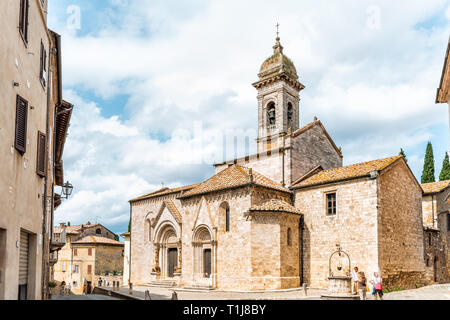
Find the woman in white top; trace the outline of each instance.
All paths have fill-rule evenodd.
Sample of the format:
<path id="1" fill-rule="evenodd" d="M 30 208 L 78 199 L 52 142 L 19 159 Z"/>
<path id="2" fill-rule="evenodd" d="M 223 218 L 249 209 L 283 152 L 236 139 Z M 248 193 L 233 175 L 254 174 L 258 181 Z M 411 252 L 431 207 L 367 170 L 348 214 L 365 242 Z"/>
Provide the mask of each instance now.
<path id="1" fill-rule="evenodd" d="M 373 294 L 375 298 L 377 301 L 379 296 L 380 300 L 383 300 L 383 292 L 382 283 L 382 279 L 377 272 L 374 272 L 374 279 L 370 282 L 372 283 L 374 287 L 373 290 Z"/>

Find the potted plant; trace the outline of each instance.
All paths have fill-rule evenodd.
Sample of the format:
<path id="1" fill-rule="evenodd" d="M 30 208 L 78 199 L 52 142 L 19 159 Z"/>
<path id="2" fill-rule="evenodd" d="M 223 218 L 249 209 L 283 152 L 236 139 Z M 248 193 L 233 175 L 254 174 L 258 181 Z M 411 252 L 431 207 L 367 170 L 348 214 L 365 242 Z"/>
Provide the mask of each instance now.
<path id="1" fill-rule="evenodd" d="M 49 288 L 48 299 L 51 299 L 52 297 L 52 291 L 54 291 L 54 287 L 55 289 L 57 285 L 56 281 L 49 281 L 48 286 Z"/>

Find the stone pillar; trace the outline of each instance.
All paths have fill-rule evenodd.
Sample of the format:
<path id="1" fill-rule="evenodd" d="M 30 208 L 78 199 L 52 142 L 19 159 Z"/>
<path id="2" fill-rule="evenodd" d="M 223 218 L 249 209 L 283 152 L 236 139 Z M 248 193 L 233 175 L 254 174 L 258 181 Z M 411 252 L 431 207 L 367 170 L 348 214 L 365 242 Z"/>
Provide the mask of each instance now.
<path id="1" fill-rule="evenodd" d="M 160 248 L 161 247 L 160 244 L 156 243 L 154 245 L 154 267 L 151 273 L 160 274 L 161 270 L 159 262 L 159 258 Z"/>

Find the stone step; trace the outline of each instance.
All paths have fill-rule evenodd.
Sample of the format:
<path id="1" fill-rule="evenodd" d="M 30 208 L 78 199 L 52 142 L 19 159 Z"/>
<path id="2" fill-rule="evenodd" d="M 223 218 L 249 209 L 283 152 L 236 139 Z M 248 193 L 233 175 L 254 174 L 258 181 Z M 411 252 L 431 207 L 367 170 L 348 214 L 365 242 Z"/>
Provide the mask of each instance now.
<path id="1" fill-rule="evenodd" d="M 170 288 L 175 287 L 177 286 L 176 282 L 169 280 L 159 280 L 157 281 L 153 281 L 146 284 L 146 286 L 155 287 L 161 287 Z"/>
<path id="2" fill-rule="evenodd" d="M 185 290 L 189 290 L 204 291 L 211 291 L 215 289 L 211 286 L 193 285 L 190 286 L 186 286 L 181 289 Z"/>

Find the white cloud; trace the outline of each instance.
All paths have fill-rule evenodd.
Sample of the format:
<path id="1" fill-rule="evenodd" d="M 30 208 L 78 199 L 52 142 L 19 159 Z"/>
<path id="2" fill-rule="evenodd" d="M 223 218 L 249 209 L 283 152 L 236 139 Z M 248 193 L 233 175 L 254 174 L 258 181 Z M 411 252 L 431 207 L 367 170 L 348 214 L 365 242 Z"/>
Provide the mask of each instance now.
<path id="1" fill-rule="evenodd" d="M 199 156 L 191 151 L 200 144 L 194 132 L 195 122 L 201 119 L 205 137 L 229 129 L 256 129 L 256 91 L 250 84 L 257 80 L 257 74 L 264 59 L 272 54 L 276 21 L 281 22 L 281 37 L 286 53 L 296 64 L 301 82 L 307 86 L 302 93 L 301 124 L 307 124 L 315 115 L 321 119 L 338 145 L 342 145 L 346 163 L 368 160 L 397 153 L 401 147 L 406 149 L 413 169 L 419 171 L 423 143 L 430 139 L 444 145 L 448 139 L 431 132 L 431 128 L 446 121 L 445 109 L 433 104 L 441 72 L 450 24 L 438 24 L 426 29 L 430 19 L 448 17 L 448 2 L 443 0 L 402 2 L 376 1 L 369 3 L 361 1 L 281 1 L 277 2 L 245 1 L 195 1 L 191 2 L 129 1 L 110 0 L 104 10 L 91 10 L 92 3 L 81 1 L 82 30 L 65 30 L 65 0 L 54 4 L 49 16 L 54 29 L 62 33 L 64 80 L 66 98 L 76 105 L 70 136 L 65 150 L 66 176 L 77 182 L 78 193 L 62 207 L 63 216 L 84 218 L 96 214 L 118 224 L 116 216 L 125 221 L 128 214 L 127 200 L 131 197 L 160 186 L 161 182 L 175 185 L 199 181 L 213 171 L 197 160 L 211 158 L 217 153 L 217 141 L 205 142 Z M 101 106 L 79 98 L 81 88 L 102 98 L 114 99 L 118 93 L 129 95 L 124 114 L 107 118 L 100 113 Z M 102 21 L 93 29 L 93 21 Z M 436 153 L 436 163 L 442 162 Z"/>

